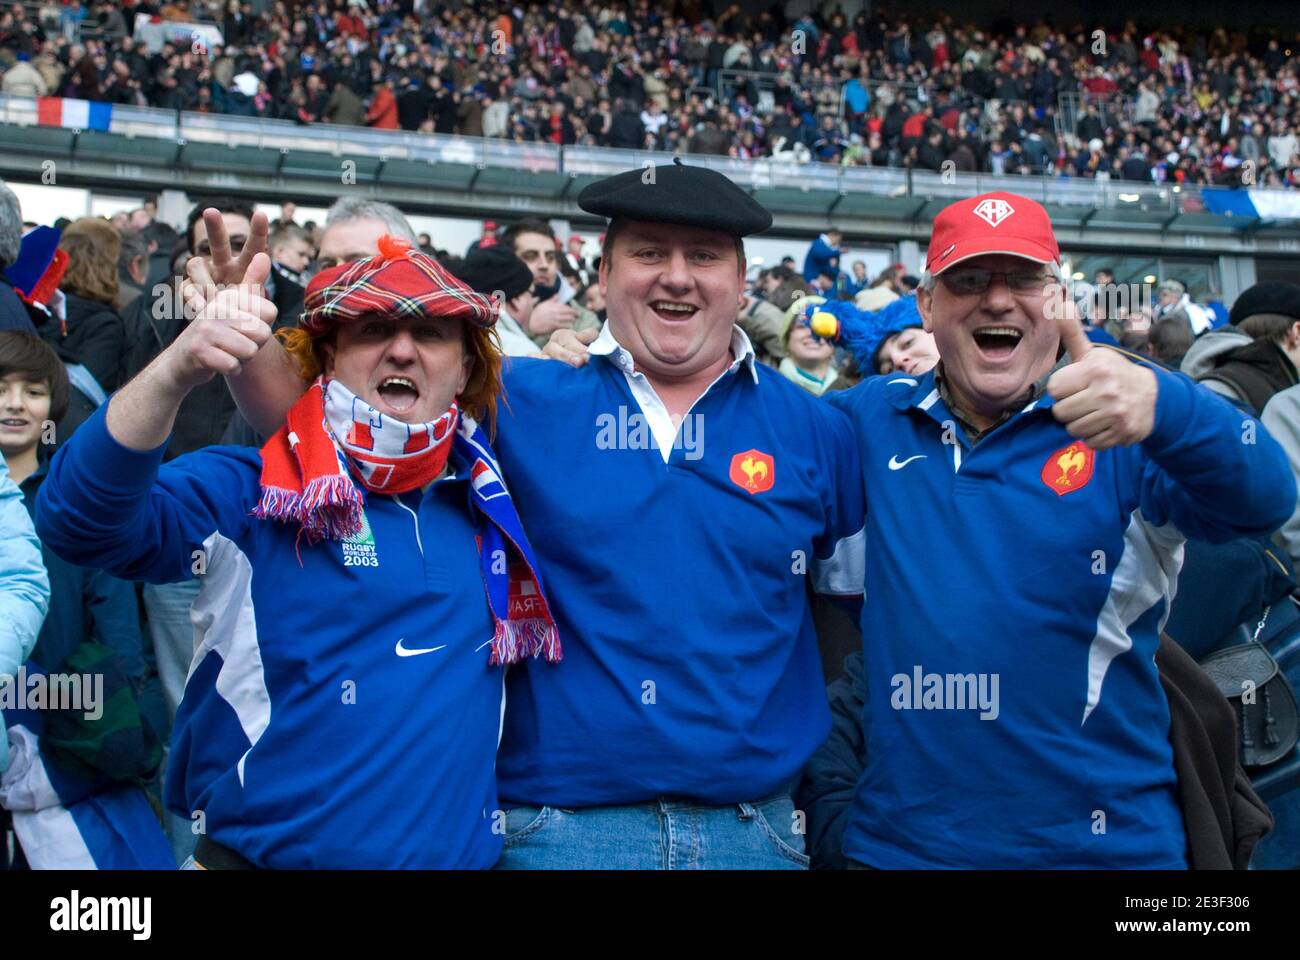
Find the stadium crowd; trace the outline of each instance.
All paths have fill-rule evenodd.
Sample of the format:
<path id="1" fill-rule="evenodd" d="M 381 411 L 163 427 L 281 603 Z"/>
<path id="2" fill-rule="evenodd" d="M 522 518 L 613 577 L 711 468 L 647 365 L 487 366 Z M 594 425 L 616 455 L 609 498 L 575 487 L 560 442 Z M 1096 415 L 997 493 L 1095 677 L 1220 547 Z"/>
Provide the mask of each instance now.
<path id="1" fill-rule="evenodd" d="M 597 256 L 607 241 L 558 236 L 544 219 L 485 224 L 482 236 L 462 252 L 441 249 L 429 235 L 416 235 L 400 210 L 376 200 L 346 197 L 332 205 L 323 223 L 300 222 L 291 203 L 270 223 L 244 199 L 215 197 L 194 206 L 181 233 L 158 220 L 152 202 L 110 219 L 90 218 L 54 223 L 64 268 L 58 289 L 18 298 L 9 279 L 0 284 L 0 361 L 4 403 L 0 448 L 31 512 L 52 453 L 116 390 L 128 383 L 185 334 L 190 321 L 181 277 L 197 263 L 217 282 L 244 246 L 264 240 L 270 263 L 263 296 L 276 307 L 276 330 L 293 329 L 304 311 L 304 291 L 314 274 L 380 252 L 385 233 L 425 252 L 473 290 L 496 299 L 498 338 L 506 355 L 564 358 L 591 345 L 606 318 Z M 916 291 L 926 283 L 898 264 L 870 278 L 839 230 L 832 228 L 776 265 L 746 275 L 737 322 L 755 348 L 756 359 L 815 397 L 833 394 L 879 374 L 923 375 L 937 364 L 940 354 L 918 311 Z M 1300 287 L 1261 283 L 1230 305 L 1194 303 L 1176 278 L 1164 278 L 1150 302 L 1111 297 L 1116 277 L 1103 269 L 1089 282 L 1069 286 L 1090 340 L 1121 345 L 1196 378 L 1256 414 L 1265 414 L 1274 395 L 1296 396 L 1300 361 Z M 136 585 L 96 572 L 65 567 L 46 549 L 55 610 L 85 602 L 88 618 L 47 620 L 33 660 L 54 669 L 91 641 L 109 644 L 121 687 L 134 693 L 134 705 L 111 721 L 136 734 L 127 779 L 157 795 L 160 754 L 180 705 L 194 640 L 189 611 L 198 593 L 198 582 Z M 179 404 L 163 457 L 169 460 L 221 444 L 259 446 L 267 440 L 241 417 L 223 377 L 196 383 Z M 24 222 L 15 195 L 0 185 L 0 266 L 11 272 L 38 225 Z M 191 824 L 171 813 L 167 832 L 178 864 L 194 851 Z M 825 313 L 861 336 L 829 336 L 813 323 Z M 1297 517 L 1278 541 L 1300 563 Z M 1199 598 L 1234 611 L 1233 601 L 1208 589 Z M 1242 573 L 1236 586 L 1255 590 L 1257 576 Z M 1222 559 L 1213 553 L 1201 563 L 1219 572 Z M 43 430 L 48 420 L 55 425 L 52 444 Z M 135 615 L 136 588 L 146 617 Z"/>
<path id="2" fill-rule="evenodd" d="M 735 5 L 709 20 L 692 4 L 617 4 L 441 5 L 331 0 L 289 11 L 282 2 L 145 3 L 11 7 L 0 10 L 0 85 L 6 93 L 59 96 L 214 113 L 556 143 L 872 166 L 1201 184 L 1283 186 L 1300 185 L 1300 78 L 1293 48 L 1278 36 L 1140 28 L 1131 21 L 1105 34 L 1083 24 L 1064 28 L 1042 21 L 1005 27 L 860 14 L 851 21 L 829 4 L 830 13 L 787 17 L 779 4 L 751 16 Z M 137 13 L 175 21 L 202 20 L 220 23 L 226 45 L 200 49 L 168 44 L 153 52 L 130 34 Z M 1060 115 L 1063 93 L 1079 97 Z"/>

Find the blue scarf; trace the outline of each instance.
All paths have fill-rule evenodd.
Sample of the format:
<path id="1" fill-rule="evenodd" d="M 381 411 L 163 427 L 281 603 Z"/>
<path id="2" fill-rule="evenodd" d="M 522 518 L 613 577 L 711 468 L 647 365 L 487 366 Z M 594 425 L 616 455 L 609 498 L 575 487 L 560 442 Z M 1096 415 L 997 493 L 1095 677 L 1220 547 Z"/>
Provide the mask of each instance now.
<path id="1" fill-rule="evenodd" d="M 484 519 L 478 541 L 484 586 L 495 624 L 491 663 L 511 663 L 543 653 L 547 662 L 557 662 L 563 657 L 558 631 L 544 594 L 542 581 L 529 543 L 484 432 L 472 418 L 462 414 L 453 442 L 453 451 L 470 470 L 469 503 L 472 512 Z"/>

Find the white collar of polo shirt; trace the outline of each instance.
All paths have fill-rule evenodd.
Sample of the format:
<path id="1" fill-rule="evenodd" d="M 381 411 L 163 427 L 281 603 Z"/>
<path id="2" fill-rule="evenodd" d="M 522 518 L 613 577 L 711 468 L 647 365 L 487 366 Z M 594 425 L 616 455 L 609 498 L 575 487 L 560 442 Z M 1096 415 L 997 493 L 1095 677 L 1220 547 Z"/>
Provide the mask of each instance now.
<path id="1" fill-rule="evenodd" d="M 607 319 L 597 338 L 588 348 L 590 355 L 605 357 L 621 371 L 651 430 L 664 462 L 668 464 L 679 427 L 673 421 L 662 400 L 643 373 L 637 371 L 632 354 L 615 339 Z M 705 396 L 722 377 L 735 372 L 742 364 L 746 365 L 755 383 L 759 382 L 755 351 L 749 338 L 739 326 L 733 325 L 730 349 L 734 359 L 730 365 L 700 396 Z"/>
<path id="2" fill-rule="evenodd" d="M 606 320 L 597 338 L 588 348 L 589 354 L 595 356 L 607 356 L 627 375 L 644 376 L 635 370 L 635 362 L 630 352 L 620 344 L 612 333 L 609 321 Z M 747 366 L 755 383 L 760 379 L 756 367 L 756 353 L 749 338 L 739 326 L 733 325 L 730 349 L 735 359 L 725 373 L 733 373 L 742 362 Z"/>

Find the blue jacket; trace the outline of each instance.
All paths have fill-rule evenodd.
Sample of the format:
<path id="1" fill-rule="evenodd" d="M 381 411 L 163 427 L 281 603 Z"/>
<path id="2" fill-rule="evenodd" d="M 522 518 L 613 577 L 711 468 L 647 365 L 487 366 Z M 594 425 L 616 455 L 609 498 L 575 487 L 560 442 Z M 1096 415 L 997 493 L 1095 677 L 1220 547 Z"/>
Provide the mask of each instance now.
<path id="1" fill-rule="evenodd" d="M 804 280 L 811 283 L 824 271 L 829 272 L 832 277 L 838 277 L 840 249 L 831 246 L 824 233 L 813 241 L 806 256 L 803 268 L 803 276 Z"/>
<path id="2" fill-rule="evenodd" d="M 850 112 L 854 114 L 863 114 L 868 110 L 871 98 L 868 91 L 859 79 L 855 78 L 848 81 L 843 88 L 845 99 Z"/>
<path id="3" fill-rule="evenodd" d="M 23 502 L 22 493 L 10 477 L 7 466 L 0 457 L 0 682 L 17 676 L 18 670 L 31 654 L 48 609 L 50 590 L 49 579 L 41 557 L 41 546 Z M 0 750 L 0 772 L 8 766 L 8 748 Z M 0 746 L 5 746 L 3 721 L 0 719 Z"/>
<path id="4" fill-rule="evenodd" d="M 363 533 L 343 542 L 306 543 L 293 526 L 251 517 L 260 496 L 260 454 L 246 448 L 212 447 L 161 464 L 165 448 L 140 453 L 120 446 L 106 430 L 103 407 L 57 453 L 38 498 L 38 521 L 44 540 L 59 555 L 133 579 L 162 584 L 200 576 L 202 589 L 193 605 L 197 652 L 174 725 L 165 800 L 172 812 L 203 825 L 210 837 L 261 867 L 275 868 L 490 867 L 500 849 L 493 766 L 503 710 L 503 670 L 487 664 L 494 628 L 486 600 L 470 510 L 468 465 L 452 460 L 455 474 L 438 480 L 423 495 L 365 496 Z"/>
<path id="5" fill-rule="evenodd" d="M 176 869 L 176 864 L 166 837 L 138 779 L 147 775 L 137 769 L 131 778 L 86 767 L 84 750 L 100 751 L 110 742 L 121 745 L 132 733 L 121 721 L 128 720 L 133 708 L 122 710 L 120 698 L 131 694 L 120 686 L 113 694 L 109 679 L 98 692 L 100 716 L 91 718 L 85 730 L 102 723 L 91 737 L 74 746 L 62 739 L 69 731 L 66 711 L 33 706 L 4 708 L 3 714 L 9 726 L 6 750 L 11 762 L 0 779 L 0 803 L 10 814 L 17 844 L 31 869 Z M 25 674 L 30 689 L 34 678 L 47 673 L 34 659 L 26 665 Z M 129 758 L 118 755 L 114 760 L 129 763 L 143 758 L 138 754 Z M 156 739 L 151 740 L 155 768 L 159 751 Z M 47 750 L 56 746 L 53 759 Z"/>
<path id="6" fill-rule="evenodd" d="M 1115 347 L 1120 347 L 1119 342 L 1107 331 L 1102 327 L 1085 327 L 1085 333 L 1089 340 L 1093 343 Z"/>
<path id="7" fill-rule="evenodd" d="M 1254 420 L 1183 376 L 1159 370 L 1155 431 L 1140 445 L 1094 452 L 1075 442 L 1051 414 L 1052 398 L 1044 393 L 972 446 L 939 395 L 934 375 L 877 377 L 831 398 L 856 424 L 868 500 L 863 627 L 867 704 L 863 714 L 867 759 L 843 842 L 846 856 L 877 867 L 1184 867 L 1186 839 L 1175 794 L 1168 709 L 1153 661 L 1188 537 L 1220 541 L 1268 534 L 1289 514 L 1296 490 L 1280 448 Z"/>

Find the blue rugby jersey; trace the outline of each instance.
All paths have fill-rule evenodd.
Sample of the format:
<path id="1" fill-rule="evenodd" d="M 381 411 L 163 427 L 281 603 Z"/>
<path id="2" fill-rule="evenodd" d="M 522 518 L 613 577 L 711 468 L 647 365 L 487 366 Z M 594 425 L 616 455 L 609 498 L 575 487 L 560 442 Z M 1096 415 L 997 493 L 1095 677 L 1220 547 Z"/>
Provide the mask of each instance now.
<path id="1" fill-rule="evenodd" d="M 829 715 L 817 645 L 805 589 L 810 575 L 824 592 L 860 593 L 861 570 L 846 576 L 839 563 L 859 546 L 863 522 L 862 489 L 856 449 L 846 416 L 754 361 L 751 346 L 739 330 L 732 341 L 736 361 L 694 405 L 666 462 L 653 436 L 668 417 L 644 419 L 642 404 L 658 400 L 606 328 L 581 370 L 553 361 L 513 359 L 505 376 L 507 398 L 494 444 L 548 585 L 566 653 L 560 669 L 547 672 L 535 661 L 509 670 L 505 729 L 497 770 L 502 799 L 518 803 L 572 807 L 645 801 L 660 795 L 681 795 L 719 804 L 754 800 L 785 788 L 829 731 Z"/>
<path id="2" fill-rule="evenodd" d="M 184 580 L 206 566 L 194 612 L 196 652 L 173 732 L 165 801 L 182 818 L 201 810 L 208 835 L 260 866 L 272 868 L 491 867 L 499 856 L 493 765 L 503 706 L 503 671 L 488 664 L 493 631 L 468 504 L 468 470 L 453 459 L 457 475 L 436 481 L 424 495 L 365 495 L 365 529 L 349 541 L 298 542 L 296 526 L 250 517 L 259 497 L 260 456 L 255 449 L 211 447 L 160 465 L 164 448 L 148 453 L 129 451 L 108 435 L 102 407 L 56 456 L 41 492 L 38 525 L 44 542 L 65 559 L 153 583 Z"/>
<path id="3" fill-rule="evenodd" d="M 1169 740 L 1170 714 L 1154 662 L 1160 632 L 1175 591 L 1185 535 L 1217 541 L 1271 532 L 1287 516 L 1296 491 L 1281 450 L 1255 421 L 1184 377 L 1159 371 L 1156 429 L 1143 444 L 1093 453 L 1075 442 L 1051 414 L 1052 399 L 1045 394 L 971 446 L 938 395 L 934 375 L 878 377 L 834 398 L 856 425 L 868 498 L 866 595 L 862 617 L 867 697 L 863 715 L 867 765 L 859 781 L 844 841 L 845 855 L 879 868 L 1026 867 L 1185 868 L 1186 845 Z"/>

